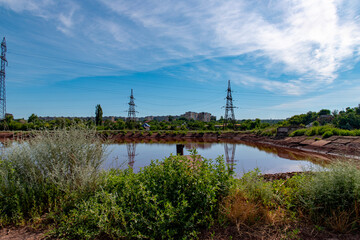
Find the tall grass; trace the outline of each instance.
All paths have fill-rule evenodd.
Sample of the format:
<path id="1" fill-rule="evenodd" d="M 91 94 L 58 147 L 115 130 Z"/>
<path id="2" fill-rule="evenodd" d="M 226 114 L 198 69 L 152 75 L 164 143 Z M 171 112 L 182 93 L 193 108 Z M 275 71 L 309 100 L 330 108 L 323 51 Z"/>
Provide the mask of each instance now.
<path id="1" fill-rule="evenodd" d="M 17 222 L 31 218 L 38 217 L 52 209 L 59 207 L 66 199 L 70 200 L 74 195 L 78 195 L 95 189 L 98 181 L 105 150 L 100 140 L 98 139 L 94 130 L 72 128 L 68 130 L 41 131 L 36 133 L 35 137 L 24 143 L 14 143 L 3 153 L 0 165 L 0 217 L 3 224 L 11 222 Z"/>
<path id="2" fill-rule="evenodd" d="M 313 221 L 319 224 L 323 224 L 331 229 L 341 232 L 344 232 L 358 228 L 360 224 L 359 206 L 360 202 L 360 171 L 353 162 L 338 162 L 328 167 L 329 168 L 325 171 L 318 172 L 312 176 L 308 183 L 302 186 L 302 190 L 300 196 L 303 210 L 307 212 Z"/>
<path id="3" fill-rule="evenodd" d="M 272 182 L 265 182 L 257 170 L 245 174 L 241 179 L 237 180 L 236 190 L 227 197 L 223 204 L 223 212 L 230 222 L 244 225 L 273 224 L 274 216 L 281 217 L 283 223 L 287 219 L 304 219 L 309 222 L 325 227 L 330 230 L 343 233 L 359 229 L 360 225 L 360 171 L 355 162 L 348 162 L 340 161 L 326 167 L 326 169 L 322 168 L 312 173 L 306 173 L 284 180 L 276 180 Z"/>

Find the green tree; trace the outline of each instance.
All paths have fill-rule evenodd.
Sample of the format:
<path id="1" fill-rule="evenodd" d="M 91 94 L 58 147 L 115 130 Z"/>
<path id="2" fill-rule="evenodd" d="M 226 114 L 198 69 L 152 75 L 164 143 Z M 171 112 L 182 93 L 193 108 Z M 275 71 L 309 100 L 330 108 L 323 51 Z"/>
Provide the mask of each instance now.
<path id="1" fill-rule="evenodd" d="M 31 115 L 28 119 L 29 124 L 31 122 L 36 123 L 38 120 L 39 119 L 38 116 L 33 113 L 32 115 L 31 113 Z"/>
<path id="2" fill-rule="evenodd" d="M 98 126 L 102 125 L 102 122 L 103 112 L 101 107 L 99 103 L 96 107 L 95 116 L 95 122 L 96 126 Z"/>
<path id="3" fill-rule="evenodd" d="M 318 114 L 319 116 L 324 115 L 330 115 L 331 111 L 327 109 L 321 109 Z"/>

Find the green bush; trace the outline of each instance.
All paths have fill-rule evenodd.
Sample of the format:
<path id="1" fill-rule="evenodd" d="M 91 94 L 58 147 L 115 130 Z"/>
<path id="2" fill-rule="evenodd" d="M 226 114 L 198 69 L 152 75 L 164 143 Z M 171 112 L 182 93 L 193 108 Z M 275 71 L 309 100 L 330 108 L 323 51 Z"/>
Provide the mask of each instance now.
<path id="1" fill-rule="evenodd" d="M 307 174 L 303 173 L 301 174 L 297 174 L 290 178 L 291 179 L 284 180 L 282 179 L 273 181 L 272 186 L 273 186 L 273 190 L 276 194 L 276 199 L 279 205 L 290 211 L 292 215 L 296 215 L 300 204 L 302 203 L 299 196 L 302 191 L 302 186 L 307 184 L 307 182 L 310 176 Z"/>
<path id="2" fill-rule="evenodd" d="M 260 134 L 263 136 L 275 136 L 277 132 L 277 128 L 275 127 L 270 127 L 263 130 L 260 130 Z"/>
<path id="3" fill-rule="evenodd" d="M 291 137 L 298 136 L 303 136 L 307 130 L 308 129 L 300 129 L 293 131 L 290 135 Z"/>
<path id="4" fill-rule="evenodd" d="M 333 136 L 333 132 L 331 131 L 326 131 L 322 136 L 322 138 L 327 138 Z"/>
<path id="5" fill-rule="evenodd" d="M 316 127 L 320 125 L 318 121 L 314 121 L 313 123 L 314 124 L 312 125 Z"/>
<path id="6" fill-rule="evenodd" d="M 197 233 L 201 227 L 210 227 L 217 215 L 221 197 L 226 196 L 231 184 L 232 174 L 225 164 L 222 158 L 218 158 L 215 163 L 206 160 L 200 161 L 191 161 L 181 156 L 171 156 L 162 162 L 154 161 L 149 165 L 136 174 L 129 170 L 124 171 L 120 170 L 112 171 L 105 177 L 106 181 L 102 189 L 87 201 L 80 203 L 67 215 L 62 216 L 59 227 L 56 229 L 57 235 L 71 239 L 93 239 L 104 235 L 116 239 L 122 238 L 161 239 L 191 239 L 196 237 Z"/>
<path id="7" fill-rule="evenodd" d="M 313 128 L 308 128 L 310 129 L 306 130 L 305 135 L 308 136 L 313 136 L 318 135 L 318 127 L 311 127 Z"/>

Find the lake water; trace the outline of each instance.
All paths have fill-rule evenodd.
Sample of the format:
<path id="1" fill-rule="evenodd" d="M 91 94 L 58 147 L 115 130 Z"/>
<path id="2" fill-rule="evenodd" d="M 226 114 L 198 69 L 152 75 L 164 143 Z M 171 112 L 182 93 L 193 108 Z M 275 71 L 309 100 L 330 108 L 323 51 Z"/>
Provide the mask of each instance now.
<path id="1" fill-rule="evenodd" d="M 323 163 L 323 159 L 318 158 L 302 152 L 273 147 L 252 144 L 224 143 L 181 143 L 184 147 L 183 151 L 185 156 L 190 154 L 187 150 L 195 148 L 202 157 L 210 159 L 214 159 L 219 156 L 223 156 L 227 163 L 234 163 L 234 171 L 239 177 L 245 172 L 251 171 L 256 168 L 260 169 L 262 173 L 276 173 L 285 172 L 302 171 Z M 106 162 L 104 164 L 104 169 L 115 168 L 125 168 L 132 167 L 136 173 L 142 168 L 150 164 L 151 160 L 159 159 L 160 160 L 171 155 L 176 155 L 177 151 L 177 143 L 123 143 L 119 144 L 109 144 L 107 147 L 108 154 Z"/>

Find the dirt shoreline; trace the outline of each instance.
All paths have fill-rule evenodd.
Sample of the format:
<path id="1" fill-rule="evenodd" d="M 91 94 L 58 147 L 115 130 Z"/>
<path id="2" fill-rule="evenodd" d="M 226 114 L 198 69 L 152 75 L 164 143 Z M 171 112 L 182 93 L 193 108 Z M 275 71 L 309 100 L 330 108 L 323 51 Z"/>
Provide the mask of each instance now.
<path id="1" fill-rule="evenodd" d="M 151 136 L 148 132 L 142 133 L 130 132 L 126 134 L 117 134 L 109 136 L 109 139 L 120 142 L 129 142 L 133 141 L 150 142 L 164 142 L 162 143 L 179 141 L 200 142 L 217 142 L 240 143 L 260 148 L 260 149 L 265 146 L 283 149 L 299 153 L 304 153 L 325 159 L 340 157 L 360 159 L 360 137 L 356 136 L 335 136 L 325 139 L 321 139 L 321 136 L 315 136 L 311 137 L 305 136 L 277 138 L 262 136 L 250 133 L 228 132 L 220 134 L 214 133 L 196 133 L 190 132 L 186 134 L 158 133 L 153 133 Z"/>

